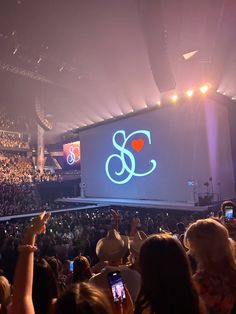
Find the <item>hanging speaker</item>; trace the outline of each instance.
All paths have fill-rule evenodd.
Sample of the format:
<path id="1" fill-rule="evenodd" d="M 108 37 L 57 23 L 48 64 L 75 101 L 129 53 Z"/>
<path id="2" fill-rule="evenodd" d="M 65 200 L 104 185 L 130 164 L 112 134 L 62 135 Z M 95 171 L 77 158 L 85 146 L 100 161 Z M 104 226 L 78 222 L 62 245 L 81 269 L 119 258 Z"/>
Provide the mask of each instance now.
<path id="1" fill-rule="evenodd" d="M 138 10 L 141 24 L 148 53 L 149 60 L 153 76 L 157 86 L 160 92 L 166 92 L 175 89 L 176 85 L 169 61 L 168 55 L 167 42 L 167 34 L 163 25 L 162 11 L 162 7 L 161 0 L 138 0 Z"/>

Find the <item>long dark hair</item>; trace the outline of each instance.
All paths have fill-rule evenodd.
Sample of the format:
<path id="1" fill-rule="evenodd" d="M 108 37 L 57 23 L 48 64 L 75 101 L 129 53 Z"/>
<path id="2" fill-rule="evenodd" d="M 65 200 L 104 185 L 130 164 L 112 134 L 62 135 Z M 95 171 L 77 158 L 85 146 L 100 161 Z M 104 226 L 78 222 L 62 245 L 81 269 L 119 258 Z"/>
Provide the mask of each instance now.
<path id="1" fill-rule="evenodd" d="M 90 267 L 90 263 L 88 259 L 84 256 L 77 256 L 74 260 L 74 264 L 73 279 L 73 283 L 83 282 L 87 282 L 92 276 L 92 272 Z"/>
<path id="2" fill-rule="evenodd" d="M 154 235 L 148 238 L 144 243 L 141 248 L 139 261 L 141 270 L 142 282 L 140 293 L 136 302 L 135 314 L 141 314 L 147 308 L 151 313 L 166 314 L 180 313 L 183 314 L 199 314 L 199 301 L 197 293 L 192 280 L 190 268 L 187 256 L 183 248 L 178 240 L 176 240 L 169 235 Z"/>
<path id="3" fill-rule="evenodd" d="M 34 266 L 34 267 L 33 289 L 32 294 L 35 311 L 36 314 L 44 314 L 48 313 L 50 306 L 52 302 L 52 299 L 57 298 L 58 296 L 57 284 L 55 276 L 52 269 L 45 259 L 40 259 L 39 261 L 35 261 Z"/>

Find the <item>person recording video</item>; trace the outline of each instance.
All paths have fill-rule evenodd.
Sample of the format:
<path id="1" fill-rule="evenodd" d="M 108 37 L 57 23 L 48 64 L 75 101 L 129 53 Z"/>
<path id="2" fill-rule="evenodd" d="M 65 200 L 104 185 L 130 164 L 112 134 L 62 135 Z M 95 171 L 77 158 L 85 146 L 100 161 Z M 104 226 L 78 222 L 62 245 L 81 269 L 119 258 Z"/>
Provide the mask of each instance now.
<path id="1" fill-rule="evenodd" d="M 221 221 L 225 226 L 228 230 L 229 234 L 232 239 L 236 240 L 236 204 L 232 201 L 225 201 L 221 204 L 221 208 L 219 213 L 219 217 Z"/>

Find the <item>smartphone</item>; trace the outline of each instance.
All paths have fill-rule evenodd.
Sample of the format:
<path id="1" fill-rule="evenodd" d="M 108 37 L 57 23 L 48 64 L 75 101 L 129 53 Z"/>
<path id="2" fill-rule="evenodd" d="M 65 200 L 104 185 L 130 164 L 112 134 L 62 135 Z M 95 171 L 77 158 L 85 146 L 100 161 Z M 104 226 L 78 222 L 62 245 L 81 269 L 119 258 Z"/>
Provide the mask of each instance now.
<path id="1" fill-rule="evenodd" d="M 224 211 L 224 217 L 229 220 L 234 218 L 234 207 L 232 206 L 225 206 Z"/>
<path id="2" fill-rule="evenodd" d="M 73 272 L 74 270 L 74 262 L 72 261 L 70 261 L 70 271 Z"/>
<path id="3" fill-rule="evenodd" d="M 113 298 L 114 303 L 116 303 L 120 301 L 123 302 L 126 300 L 126 296 L 125 289 L 122 277 L 121 276 L 119 271 L 115 271 L 117 272 L 112 272 L 108 274 L 108 280 L 111 290 Z"/>

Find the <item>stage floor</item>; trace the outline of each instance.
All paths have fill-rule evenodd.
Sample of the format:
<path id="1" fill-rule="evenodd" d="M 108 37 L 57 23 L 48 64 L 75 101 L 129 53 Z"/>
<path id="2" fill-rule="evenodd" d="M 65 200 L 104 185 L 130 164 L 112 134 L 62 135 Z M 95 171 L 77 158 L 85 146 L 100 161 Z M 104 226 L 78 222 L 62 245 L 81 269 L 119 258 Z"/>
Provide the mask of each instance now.
<path id="1" fill-rule="evenodd" d="M 60 202 L 76 203 L 91 204 L 95 204 L 101 206 L 110 206 L 114 205 L 132 207 L 139 208 L 137 207 L 148 208 L 153 208 L 162 209 L 175 210 L 192 211 L 203 212 L 207 210 L 208 210 L 208 206 L 195 206 L 194 204 L 185 202 L 172 202 L 153 200 L 140 200 L 130 199 L 108 198 L 94 198 L 80 197 L 77 197 L 73 198 L 61 198 L 56 200 Z"/>

